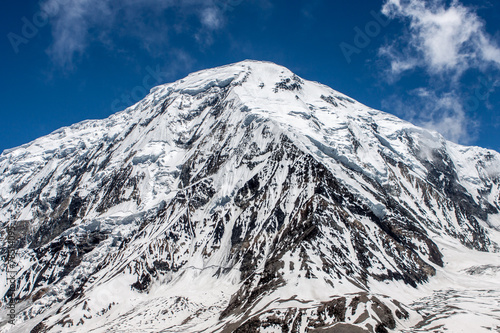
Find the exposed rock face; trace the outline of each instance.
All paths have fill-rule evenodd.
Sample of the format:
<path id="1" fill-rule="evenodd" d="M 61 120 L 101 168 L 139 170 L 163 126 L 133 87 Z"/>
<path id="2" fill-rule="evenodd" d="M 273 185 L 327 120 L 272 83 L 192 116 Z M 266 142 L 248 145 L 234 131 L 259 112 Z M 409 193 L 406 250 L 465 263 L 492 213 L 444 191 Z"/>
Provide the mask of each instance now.
<path id="1" fill-rule="evenodd" d="M 13 296 L 1 288 L 3 306 L 13 297 L 22 309 L 15 326 L 3 322 L 0 331 L 61 332 L 316 332 L 386 332 L 431 322 L 394 297 L 394 289 L 416 290 L 436 280 L 448 260 L 440 243 L 472 250 L 488 259 L 500 249 L 495 241 L 500 224 L 500 155 L 496 152 L 452 144 L 438 135 L 367 107 L 327 87 L 300 78 L 283 67 L 268 63 L 249 61 L 195 73 L 182 80 L 155 88 L 142 102 L 107 119 L 80 123 L 0 155 L 0 220 L 3 226 L 14 225 L 19 273 Z M 3 231 L 1 241 L 6 244 L 8 234 Z M 496 270 L 471 270 L 472 274 Z"/>

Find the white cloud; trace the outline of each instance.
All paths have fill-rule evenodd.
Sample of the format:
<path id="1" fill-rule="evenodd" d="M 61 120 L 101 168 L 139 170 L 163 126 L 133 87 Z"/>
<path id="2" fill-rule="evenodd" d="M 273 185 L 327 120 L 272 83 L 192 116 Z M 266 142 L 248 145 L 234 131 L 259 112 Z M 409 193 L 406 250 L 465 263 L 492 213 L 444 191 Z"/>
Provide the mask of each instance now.
<path id="1" fill-rule="evenodd" d="M 438 93 L 425 88 L 418 88 L 409 92 L 409 96 L 404 100 L 399 96 L 394 95 L 382 102 L 382 107 L 386 109 L 391 110 L 400 116 L 417 125 L 429 129 L 434 130 L 442 134 L 446 139 L 463 144 L 469 144 L 473 142 L 476 137 L 479 124 L 468 115 L 466 110 L 463 106 L 463 100 L 456 92 Z"/>
<path id="2" fill-rule="evenodd" d="M 465 144 L 472 143 L 477 136 L 480 123 L 476 122 L 478 110 L 485 105 L 487 109 L 489 104 L 488 95 L 496 88 L 495 77 L 500 69 L 500 48 L 494 38 L 488 34 L 484 22 L 472 8 L 464 6 L 457 0 L 386 0 L 381 12 L 390 18 L 404 22 L 402 31 L 392 41 L 379 49 L 380 58 L 390 61 L 385 70 L 389 84 L 399 80 L 402 75 L 411 73 L 418 77 L 417 83 L 423 78 L 422 74 L 427 74 L 428 84 L 427 88 L 420 88 L 386 99 L 383 103 L 383 107 L 420 126 L 440 132 L 449 140 Z M 471 75 L 464 75 L 466 72 L 477 78 L 471 80 Z"/>
<path id="3" fill-rule="evenodd" d="M 224 22 L 223 13 L 216 5 L 214 1 L 208 0 L 123 0 L 118 2 L 110 0 L 44 0 L 41 5 L 41 9 L 49 14 L 52 30 L 53 42 L 48 51 L 53 60 L 63 67 L 71 67 L 75 57 L 82 55 L 90 44 L 97 41 L 109 47 L 115 46 L 113 39 L 118 37 L 131 38 L 140 41 L 142 47 L 154 54 L 155 47 L 163 49 L 168 40 L 168 35 L 172 31 L 185 33 L 188 29 L 186 21 L 190 16 L 198 18 L 198 27 L 190 27 L 191 31 L 198 29 L 206 34 L 221 28 Z M 175 20 L 167 23 L 163 16 L 166 10 L 176 11 Z M 193 41 L 198 32 L 192 31 Z"/>
<path id="4" fill-rule="evenodd" d="M 479 68 L 492 65 L 500 69 L 500 49 L 485 30 L 485 26 L 483 22 L 474 11 L 455 0 L 448 5 L 442 0 L 427 1 L 423 0 L 387 0 L 384 5 L 382 11 L 388 17 L 401 20 L 408 23 L 408 31 L 393 43 L 382 48 L 380 53 L 391 61 L 391 70 L 394 75 L 418 67 L 424 68 L 433 73 L 445 73 L 455 75 L 456 79 L 466 70 L 472 68 Z"/>
<path id="5" fill-rule="evenodd" d="M 439 96 L 428 91 L 420 91 L 425 94 L 419 97 L 429 100 L 425 105 L 424 114 L 420 113 L 420 121 L 423 127 L 437 131 L 449 140 L 466 144 L 472 142 L 474 138 L 474 133 L 478 124 L 469 117 L 462 106 L 460 98 L 453 93 L 449 93 Z"/>
<path id="6" fill-rule="evenodd" d="M 210 7 L 203 9 L 201 12 L 201 21 L 206 28 L 215 29 L 213 30 L 220 28 L 222 24 L 222 14 L 218 8 L 216 7 Z"/>
<path id="7" fill-rule="evenodd" d="M 89 28 L 93 21 L 99 20 L 101 15 L 105 15 L 108 10 L 105 3 L 97 0 L 64 1 L 62 0 L 48 0 L 42 4 L 42 9 L 50 16 L 53 31 L 54 39 L 53 45 L 50 47 L 49 52 L 55 61 L 64 65 L 69 65 L 73 56 L 77 54 L 81 54 L 85 49 L 87 42 L 86 36 Z M 92 15 L 88 9 L 91 8 L 97 13 L 103 13 L 96 16 Z"/>

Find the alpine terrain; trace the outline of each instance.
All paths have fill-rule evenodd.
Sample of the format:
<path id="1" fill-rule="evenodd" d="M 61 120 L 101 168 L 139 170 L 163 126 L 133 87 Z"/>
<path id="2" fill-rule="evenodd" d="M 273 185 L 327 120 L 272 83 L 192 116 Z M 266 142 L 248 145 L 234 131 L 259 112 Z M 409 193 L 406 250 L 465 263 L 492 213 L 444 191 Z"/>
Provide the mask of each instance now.
<path id="1" fill-rule="evenodd" d="M 0 238 L 2 262 L 10 264 L 0 274 L 0 332 L 353 332 L 500 332 L 500 154 L 494 151 L 451 143 L 435 132 L 419 128 L 392 115 L 368 107 L 324 85 L 302 79 L 285 68 L 268 62 L 247 61 L 194 73 L 177 82 L 155 87 L 144 100 L 104 120 L 84 121 L 0 154 Z"/>

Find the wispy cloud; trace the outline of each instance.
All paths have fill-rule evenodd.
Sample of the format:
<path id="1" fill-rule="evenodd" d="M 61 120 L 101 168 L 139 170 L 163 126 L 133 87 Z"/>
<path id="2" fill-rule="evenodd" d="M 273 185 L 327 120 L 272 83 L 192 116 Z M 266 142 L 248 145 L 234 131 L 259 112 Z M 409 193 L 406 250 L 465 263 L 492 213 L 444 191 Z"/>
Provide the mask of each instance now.
<path id="1" fill-rule="evenodd" d="M 459 76 L 465 71 L 471 68 L 483 68 L 487 66 L 494 66 L 500 69 L 500 48 L 486 31 L 484 23 L 473 10 L 454 0 L 448 5 L 442 0 L 427 1 L 421 0 L 387 0 L 383 7 L 382 12 L 388 17 L 401 20 L 408 23 L 408 31 L 392 44 L 384 46 L 381 50 L 381 54 L 389 58 L 392 72 L 396 74 L 418 67 L 424 68 L 431 73 L 445 73 Z"/>
<path id="2" fill-rule="evenodd" d="M 49 14 L 52 29 L 53 41 L 48 50 L 49 54 L 56 64 L 66 68 L 73 66 L 75 58 L 83 55 L 91 43 L 99 42 L 108 47 L 113 47 L 115 38 L 130 38 L 139 41 L 141 47 L 153 53 L 158 45 L 161 49 L 168 43 L 169 35 L 176 33 L 191 33 L 194 41 L 200 30 L 206 35 L 223 27 L 224 23 L 223 12 L 215 1 L 205 0 L 125 0 L 118 2 L 110 0 L 45 0 L 41 5 L 43 10 Z M 167 15 L 169 10 L 171 15 Z"/>
<path id="3" fill-rule="evenodd" d="M 209 7 L 202 9 L 200 17 L 202 22 L 204 26 L 210 29 L 217 29 L 221 27 L 223 22 L 222 21 L 222 15 L 220 10 L 216 7 L 212 6 L 213 7 Z"/>
<path id="4" fill-rule="evenodd" d="M 442 133 L 447 139 L 465 144 L 473 142 L 480 126 L 475 114 L 481 104 L 488 107 L 488 94 L 496 87 L 496 77 L 500 69 L 500 47 L 493 37 L 487 33 L 484 22 L 471 7 L 466 7 L 457 0 L 448 1 L 440 0 L 386 0 L 381 12 L 388 17 L 403 23 L 403 28 L 400 34 L 379 49 L 379 56 L 388 63 L 384 69 L 388 83 L 394 83 L 407 74 L 426 75 L 429 85 L 409 91 L 405 94 L 395 95 L 383 102 L 383 107 L 398 113 L 405 118 L 419 125 Z M 465 74 L 471 72 L 478 79 L 493 81 L 486 85 L 473 79 L 463 80 Z M 477 93 L 488 90 L 487 94 Z M 478 85 L 475 91 L 473 85 Z"/>
<path id="5" fill-rule="evenodd" d="M 440 93 L 424 88 L 418 88 L 409 92 L 408 96 L 404 99 L 397 95 L 394 95 L 389 98 L 382 101 L 382 107 L 387 109 L 394 110 L 395 113 L 413 123 L 428 129 L 437 131 L 449 140 L 465 144 L 470 144 L 476 139 L 479 124 L 474 118 L 467 114 L 467 110 L 463 105 L 463 99 L 454 92 Z"/>

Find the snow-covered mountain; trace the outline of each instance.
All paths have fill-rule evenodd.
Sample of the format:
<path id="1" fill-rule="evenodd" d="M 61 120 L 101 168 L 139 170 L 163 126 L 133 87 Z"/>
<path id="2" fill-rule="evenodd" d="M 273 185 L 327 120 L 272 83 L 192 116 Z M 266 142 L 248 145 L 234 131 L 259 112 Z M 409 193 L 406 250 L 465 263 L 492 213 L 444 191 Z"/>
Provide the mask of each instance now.
<path id="1" fill-rule="evenodd" d="M 2 256 L 7 257 L 8 236 L 15 237 L 17 272 L 14 293 L 17 314 L 14 325 L 9 321 L 7 304 L 11 296 L 6 271 L 0 274 L 1 315 L 0 332 L 432 332 L 500 332 L 500 153 L 480 148 L 462 146 L 446 141 L 442 136 L 366 106 L 322 84 L 304 80 L 283 67 L 268 62 L 247 61 L 194 73 L 179 81 L 155 87 L 143 101 L 104 120 L 84 121 L 0 154 L 0 213 Z"/>

